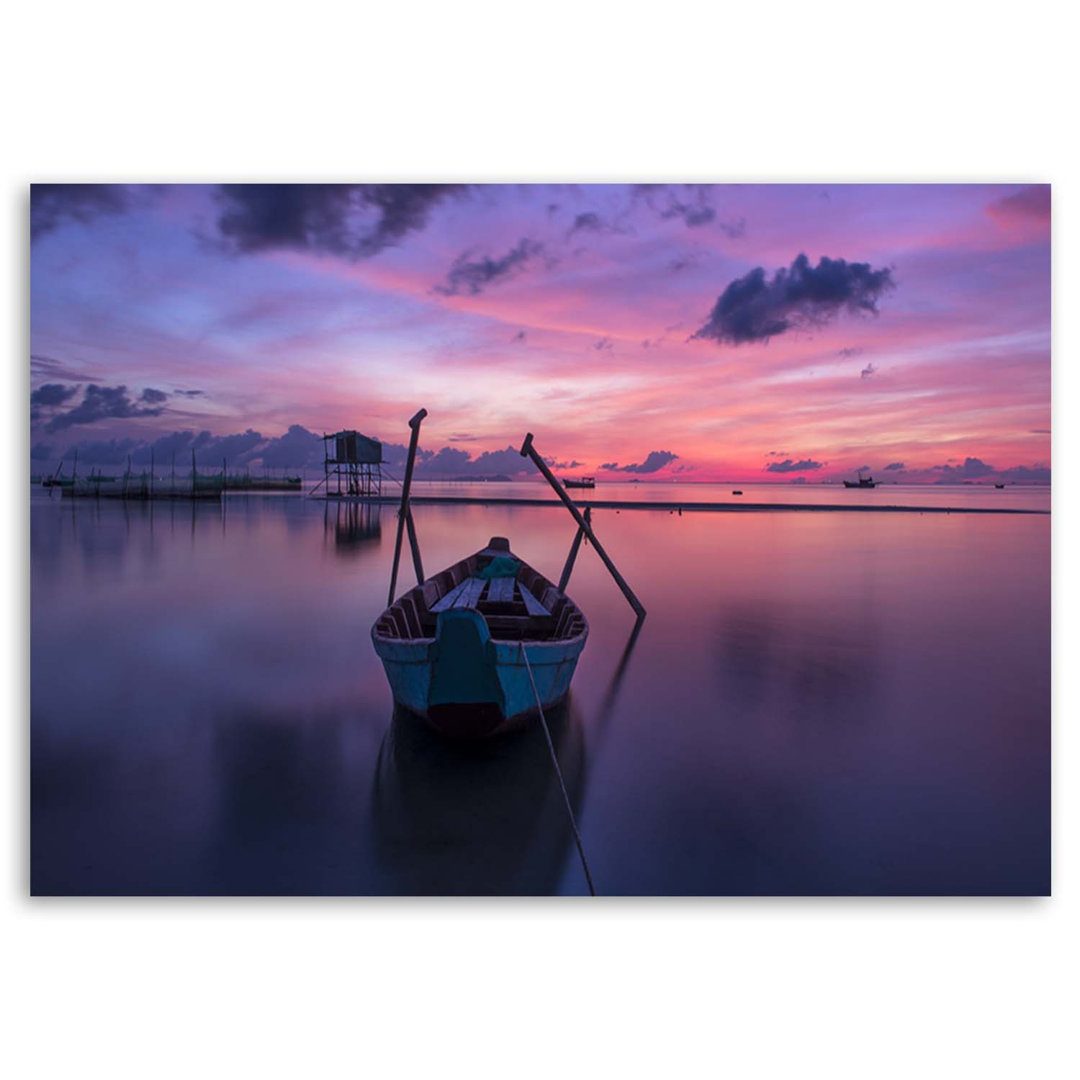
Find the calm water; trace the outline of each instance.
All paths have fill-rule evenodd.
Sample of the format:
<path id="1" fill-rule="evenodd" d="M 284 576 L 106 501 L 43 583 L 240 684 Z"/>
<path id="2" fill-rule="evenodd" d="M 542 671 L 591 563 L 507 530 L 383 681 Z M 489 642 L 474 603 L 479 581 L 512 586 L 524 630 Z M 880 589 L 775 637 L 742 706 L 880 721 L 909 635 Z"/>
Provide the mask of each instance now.
<path id="1" fill-rule="evenodd" d="M 571 494 L 580 502 L 595 501 L 661 502 L 684 506 L 699 503 L 746 503 L 778 505 L 845 506 L 886 506 L 1011 509 L 1050 511 L 1052 490 L 1046 485 L 1008 485 L 999 491 L 992 483 L 963 485 L 904 485 L 885 482 L 873 489 L 859 490 L 846 489 L 840 484 L 726 483 L 614 482 L 601 480 L 594 489 L 572 489 Z M 415 494 L 423 496 L 533 499 L 540 498 L 554 500 L 555 496 L 544 482 L 512 482 L 462 483 L 431 481 L 416 481 Z M 400 493 L 400 484 L 388 483 L 383 492 L 394 496 Z M 735 490 L 742 491 L 742 496 L 733 496 Z"/>
<path id="2" fill-rule="evenodd" d="M 554 735 L 598 891 L 609 894 L 1046 893 L 1049 884 L 1050 517 L 807 513 L 692 514 L 596 511 L 593 525 L 650 612 L 635 642 L 631 612 L 591 549 L 583 549 L 570 589 L 592 624 L 569 707 L 553 718 Z M 331 506 L 298 497 L 230 496 L 224 506 L 71 502 L 36 492 L 31 499 L 32 600 L 32 888 L 37 893 L 173 894 L 582 893 L 585 887 L 539 730 L 469 749 L 445 743 L 395 712 L 368 633 L 385 600 L 396 517 L 391 509 Z M 511 506 L 421 506 L 414 511 L 427 571 L 438 570 L 499 534 L 548 576 L 557 576 L 574 531 L 562 510 Z M 953 497 L 990 499 L 1028 492 L 952 488 Z"/>

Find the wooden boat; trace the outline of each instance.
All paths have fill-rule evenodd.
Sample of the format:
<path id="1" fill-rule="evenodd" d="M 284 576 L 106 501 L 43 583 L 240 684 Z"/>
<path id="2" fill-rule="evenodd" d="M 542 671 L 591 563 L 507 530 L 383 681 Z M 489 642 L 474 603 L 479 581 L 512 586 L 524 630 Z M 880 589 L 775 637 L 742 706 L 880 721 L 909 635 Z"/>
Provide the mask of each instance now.
<path id="1" fill-rule="evenodd" d="M 513 554 L 506 538 L 492 537 L 487 546 L 406 592 L 380 615 L 372 629 L 373 646 L 382 661 L 396 704 L 422 717 L 445 735 L 480 738 L 516 726 L 536 712 L 537 695 L 545 711 L 564 700 L 588 634 L 588 623 L 581 609 L 552 583 Z"/>
<path id="2" fill-rule="evenodd" d="M 1000 489 L 1004 489 L 1005 485 L 1004 483 L 995 483 L 995 488 Z"/>
<path id="3" fill-rule="evenodd" d="M 876 483 L 870 476 L 864 477 L 860 476 L 857 481 L 853 481 L 843 480 L 844 488 L 855 489 L 872 489 L 876 487 Z"/>
<path id="4" fill-rule="evenodd" d="M 579 479 L 565 478 L 561 479 L 564 487 L 574 489 L 594 489 L 596 485 L 595 477 L 583 477 Z"/>

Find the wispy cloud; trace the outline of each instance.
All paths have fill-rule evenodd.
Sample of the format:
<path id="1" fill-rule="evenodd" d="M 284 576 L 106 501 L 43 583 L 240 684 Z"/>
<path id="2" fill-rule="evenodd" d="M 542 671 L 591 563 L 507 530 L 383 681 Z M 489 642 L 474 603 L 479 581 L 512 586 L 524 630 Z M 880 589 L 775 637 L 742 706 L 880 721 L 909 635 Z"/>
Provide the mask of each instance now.
<path id="1" fill-rule="evenodd" d="M 515 246 L 504 255 L 496 259 L 467 251 L 457 257 L 448 272 L 445 283 L 434 286 L 435 291 L 446 296 L 477 295 L 490 285 L 509 279 L 524 271 L 528 265 L 543 254 L 543 245 L 528 238 L 521 238 Z"/>

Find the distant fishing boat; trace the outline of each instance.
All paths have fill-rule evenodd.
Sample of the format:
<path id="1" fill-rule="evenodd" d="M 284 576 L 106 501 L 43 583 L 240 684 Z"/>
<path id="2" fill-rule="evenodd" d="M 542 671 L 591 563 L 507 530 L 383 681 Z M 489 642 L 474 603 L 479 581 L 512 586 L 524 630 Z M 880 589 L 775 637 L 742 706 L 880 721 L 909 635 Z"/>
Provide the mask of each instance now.
<path id="1" fill-rule="evenodd" d="M 856 481 L 843 480 L 844 488 L 855 489 L 872 489 L 876 487 L 876 482 L 868 475 L 864 477 L 860 475 Z"/>
<path id="2" fill-rule="evenodd" d="M 995 483 L 995 488 L 1000 489 L 1004 489 L 1005 485 L 1004 483 Z"/>
<path id="3" fill-rule="evenodd" d="M 588 489 L 594 489 L 596 485 L 595 477 L 583 477 L 579 479 L 567 478 L 562 478 L 562 482 L 565 488 Z"/>
<path id="4" fill-rule="evenodd" d="M 566 695 L 588 633 L 588 623 L 581 609 L 552 583 L 512 553 L 508 539 L 493 536 L 486 547 L 410 589 L 381 614 L 371 630 L 375 650 L 382 661 L 396 703 L 423 718 L 445 735 L 480 738 L 515 726 L 537 710 L 537 697 L 545 710 L 559 703 Z"/>

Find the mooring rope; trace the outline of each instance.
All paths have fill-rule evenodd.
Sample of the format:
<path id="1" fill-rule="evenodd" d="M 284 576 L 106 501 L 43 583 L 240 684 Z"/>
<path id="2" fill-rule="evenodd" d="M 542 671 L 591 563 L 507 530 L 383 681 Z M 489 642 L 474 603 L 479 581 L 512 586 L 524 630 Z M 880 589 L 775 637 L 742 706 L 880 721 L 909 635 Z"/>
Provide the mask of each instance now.
<path id="1" fill-rule="evenodd" d="M 565 805 L 570 824 L 591 896 L 597 896 L 581 838 L 558 761 L 554 745 L 535 683 L 528 657 L 523 642 L 519 642 L 519 647 L 538 709 L 539 716 L 551 759 Z"/>

